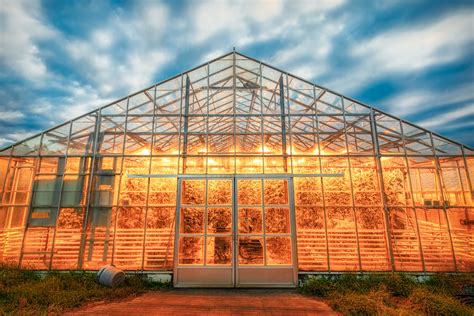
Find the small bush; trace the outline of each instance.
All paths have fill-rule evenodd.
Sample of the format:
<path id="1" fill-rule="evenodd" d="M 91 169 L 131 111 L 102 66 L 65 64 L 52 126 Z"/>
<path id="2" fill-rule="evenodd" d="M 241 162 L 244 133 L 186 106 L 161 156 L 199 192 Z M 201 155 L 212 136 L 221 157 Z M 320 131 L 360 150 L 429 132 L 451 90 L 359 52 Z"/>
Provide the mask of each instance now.
<path id="1" fill-rule="evenodd" d="M 474 309 L 457 300 L 455 295 L 460 292 L 463 286 L 474 284 L 472 275 L 449 275 L 437 274 L 429 278 L 423 283 L 417 283 L 414 279 L 406 274 L 372 274 L 363 276 L 347 275 L 309 278 L 302 288 L 302 292 L 308 294 L 325 298 L 329 300 L 332 307 L 346 315 L 467 315 L 474 315 Z"/>
<path id="2" fill-rule="evenodd" d="M 438 315 L 442 316 L 461 315 L 465 315 L 467 316 L 474 315 L 474 309 L 468 307 L 452 297 L 448 296 L 444 294 L 436 294 L 431 292 L 427 289 L 421 288 L 416 288 L 410 296 L 410 300 L 414 305 L 416 310 L 421 312 L 427 315 Z"/>
<path id="3" fill-rule="evenodd" d="M 42 278 L 37 274 L 33 272 L 9 267 L 0 267 L 0 315 L 9 313 L 30 314 L 60 313 L 64 310 L 80 306 L 86 301 L 107 299 L 106 300 L 118 299 L 142 293 L 148 290 L 168 286 L 167 284 L 158 284 L 150 282 L 139 275 L 127 275 L 123 284 L 119 287 L 113 289 L 102 286 L 95 282 L 96 273 L 76 272 L 68 272 L 64 273 L 54 272 L 49 273 Z"/>
<path id="4" fill-rule="evenodd" d="M 331 301 L 331 306 L 335 309 L 346 315 L 399 315 L 400 313 L 390 305 L 390 295 L 386 290 L 380 289 L 382 290 L 374 290 L 364 294 L 356 293 L 350 293 L 343 295 L 336 295 Z"/>

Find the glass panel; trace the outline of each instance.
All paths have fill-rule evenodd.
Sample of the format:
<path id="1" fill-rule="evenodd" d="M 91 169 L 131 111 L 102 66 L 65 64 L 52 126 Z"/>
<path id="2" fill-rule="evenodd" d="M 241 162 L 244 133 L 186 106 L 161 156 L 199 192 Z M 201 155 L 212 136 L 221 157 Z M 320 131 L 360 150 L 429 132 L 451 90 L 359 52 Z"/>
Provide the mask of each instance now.
<path id="1" fill-rule="evenodd" d="M 98 151 L 103 154 L 118 154 L 122 153 L 123 149 L 124 138 L 125 122 L 125 116 L 111 116 L 101 115 L 100 134 L 98 138 Z"/>
<path id="2" fill-rule="evenodd" d="M 321 178 L 312 178 L 308 177 L 302 178 L 294 178 L 295 196 L 295 205 L 307 205 L 312 206 L 319 205 L 323 205 Z"/>
<path id="3" fill-rule="evenodd" d="M 234 173 L 235 171 L 235 158 L 233 157 L 208 157 L 208 168 L 207 172 L 210 174 L 227 174 Z"/>
<path id="4" fill-rule="evenodd" d="M 345 127 L 344 122 L 344 118 L 341 114 L 341 116 L 318 116 L 319 139 L 320 141 L 320 155 L 337 155 L 346 154 L 347 152 L 346 142 L 344 133 Z"/>
<path id="5" fill-rule="evenodd" d="M 154 88 L 139 93 L 129 97 L 128 110 L 129 115 L 137 114 L 144 115 L 153 115 L 153 104 Z"/>
<path id="6" fill-rule="evenodd" d="M 206 157 L 188 157 L 190 156 L 183 158 L 180 161 L 180 162 L 182 173 L 187 174 L 205 174 L 206 172 Z"/>
<path id="7" fill-rule="evenodd" d="M 213 234 L 232 233 L 232 208 L 208 208 L 207 213 L 208 218 L 207 223 L 208 227 L 207 228 L 207 234 Z"/>
<path id="8" fill-rule="evenodd" d="M 329 251 L 330 267 L 331 271 L 338 271 L 359 270 L 357 243 L 357 239 L 355 230 L 354 211 L 351 207 L 327 207 L 327 228 Z"/>
<path id="9" fill-rule="evenodd" d="M 263 149 L 262 144 L 262 138 L 261 134 L 247 134 L 245 135 L 241 134 L 237 134 L 236 137 L 236 150 L 237 154 L 260 154 L 263 152 L 261 151 L 265 151 L 268 149 Z"/>
<path id="10" fill-rule="evenodd" d="M 457 267 L 458 271 L 467 272 L 472 272 L 474 269 L 474 258 L 472 249 L 474 249 L 474 223 L 473 225 L 474 217 L 474 209 L 470 208 L 450 208 L 448 211 L 448 217 L 451 228 L 451 236 L 453 244 Z"/>
<path id="11" fill-rule="evenodd" d="M 176 179 L 164 178 L 150 178 L 150 190 L 148 200 L 148 205 L 175 205 L 176 201 Z"/>
<path id="12" fill-rule="evenodd" d="M 33 156 L 38 155 L 41 139 L 41 135 L 40 135 L 27 140 L 26 140 L 21 143 L 14 146 L 13 148 L 12 155 L 15 156 Z"/>
<path id="13" fill-rule="evenodd" d="M 68 155 L 83 154 L 92 154 L 94 147 L 96 124 L 98 114 L 99 113 L 95 112 L 93 113 L 77 119 L 72 122 L 71 136 L 70 139 L 68 151 Z"/>
<path id="14" fill-rule="evenodd" d="M 176 157 L 152 157 L 151 162 L 151 168 L 150 173 L 155 175 L 160 174 L 175 174 L 177 173 L 178 163 L 178 158 Z"/>
<path id="15" fill-rule="evenodd" d="M 372 154 L 374 145 L 373 144 L 371 127 L 370 118 L 369 116 L 349 116 L 345 115 L 346 123 L 346 130 L 348 141 L 349 153 L 362 154 Z"/>
<path id="16" fill-rule="evenodd" d="M 438 136 L 434 135 L 433 136 L 433 142 L 435 150 L 437 155 L 462 155 L 461 145 L 456 144 L 448 141 Z"/>
<path id="17" fill-rule="evenodd" d="M 266 264 L 269 265 L 291 265 L 291 255 L 292 251 L 291 246 L 291 241 L 290 237 L 266 237 Z"/>
<path id="18" fill-rule="evenodd" d="M 116 231 L 114 245 L 114 265 L 123 269 L 141 269 L 142 265 L 142 257 L 144 237 L 145 219 L 145 207 L 126 207 L 118 209 L 118 214 Z"/>
<path id="19" fill-rule="evenodd" d="M 222 237 L 218 236 L 214 237 L 209 237 L 209 236 L 205 238 L 207 243 L 206 248 L 206 265 L 230 265 L 232 258 L 232 237 Z"/>
<path id="20" fill-rule="evenodd" d="M 423 269 L 420 254 L 420 249 L 417 230 L 416 227 L 416 222 L 413 209 L 409 208 L 392 208 L 390 211 L 390 220 L 392 241 L 391 239 L 394 258 L 395 268 L 398 271 L 423 271 Z"/>
<path id="21" fill-rule="evenodd" d="M 356 208 L 356 212 L 358 231 L 359 247 L 362 266 L 362 270 L 367 271 L 387 271 L 391 270 L 389 257 L 384 214 L 383 208 L 371 207 Z"/>
<path id="22" fill-rule="evenodd" d="M 433 155 L 433 151 L 430 134 L 426 131 L 404 122 L 402 124 L 405 142 L 406 151 L 408 155 L 412 154 L 417 155 Z"/>
<path id="23" fill-rule="evenodd" d="M 382 157 L 381 162 L 383 174 L 384 188 L 385 192 L 384 192 L 387 203 L 389 206 L 408 205 L 412 205 L 410 186 L 408 176 L 408 172 L 404 158 L 390 157 Z"/>
<path id="24" fill-rule="evenodd" d="M 342 105 L 342 98 L 339 96 L 327 91 L 322 92 L 318 97 L 317 105 L 317 109 L 319 113 L 332 114 L 342 113 L 343 112 Z"/>
<path id="25" fill-rule="evenodd" d="M 320 173 L 320 167 L 319 158 L 317 157 L 299 157 L 293 156 L 292 161 L 293 169 L 293 173 L 298 174 L 315 174 Z"/>
<path id="26" fill-rule="evenodd" d="M 144 269 L 149 270 L 171 270 L 173 267 L 174 239 L 175 206 L 172 207 L 156 207 L 148 208 L 147 213 L 147 226 L 145 240 Z M 176 185 L 176 180 L 172 179 L 174 183 L 173 187 L 175 191 Z"/>
<path id="27" fill-rule="evenodd" d="M 236 160 L 236 173 L 249 173 L 253 174 L 258 173 L 262 173 L 263 161 L 262 157 L 260 156 L 254 156 L 252 157 L 237 157 Z"/>
<path id="28" fill-rule="evenodd" d="M 464 166 L 464 160 L 460 157 L 451 157 L 449 158 L 439 158 L 441 170 L 440 170 L 445 197 L 451 206 L 464 206 L 473 205 L 472 197 L 469 191 L 469 185 L 465 167 Z"/>
<path id="29" fill-rule="evenodd" d="M 413 194 L 413 198 L 415 205 L 424 206 L 439 206 L 445 203 L 442 201 L 439 183 L 436 170 L 435 160 L 434 156 L 430 158 L 426 157 L 410 157 L 408 160 L 410 171 L 410 176 Z"/>
<path id="30" fill-rule="evenodd" d="M 21 263 L 22 268 L 42 270 L 49 270 L 50 266 L 51 254 L 54 232 L 54 227 L 28 227 L 24 238 L 23 255 Z"/>
<path id="31" fill-rule="evenodd" d="M 417 208 L 416 210 L 424 259 L 426 271 L 455 271 L 452 249 L 450 241 L 449 233 L 444 210 L 436 209 Z"/>
<path id="32" fill-rule="evenodd" d="M 123 206 L 132 205 L 145 205 L 147 198 L 148 178 L 132 178 L 122 177 L 122 183 L 119 201 L 119 205 L 125 205 Z"/>
<path id="33" fill-rule="evenodd" d="M 239 233 L 244 234 L 259 234 L 263 232 L 262 225 L 262 208 L 238 208 L 238 229 Z"/>
<path id="34" fill-rule="evenodd" d="M 350 188 L 351 184 L 347 158 L 321 158 L 322 173 L 330 175 L 322 178 L 323 182 L 325 195 L 324 197 L 327 206 L 352 205 L 352 198 Z"/>
<path id="35" fill-rule="evenodd" d="M 232 180 L 208 180 L 208 204 L 213 205 L 232 205 Z"/>
<path id="36" fill-rule="evenodd" d="M 238 201 L 239 205 L 262 205 L 262 180 L 238 180 Z"/>
<path id="37" fill-rule="evenodd" d="M 262 131 L 262 118 L 259 116 L 247 116 L 245 117 L 237 117 L 235 118 L 236 122 L 236 134 L 260 134 Z"/>
<path id="38" fill-rule="evenodd" d="M 254 236 L 252 237 L 239 237 L 239 248 L 238 246 L 239 254 L 239 259 L 238 261 L 240 265 L 263 265 L 263 237 L 258 237 Z"/>
<path id="39" fill-rule="evenodd" d="M 110 264 L 112 261 L 112 253 L 115 230 L 116 208 L 91 208 L 88 218 L 88 225 L 86 231 L 86 240 L 83 261 L 83 268 L 87 270 L 96 270 L 106 264 Z"/>
<path id="40" fill-rule="evenodd" d="M 2 238 L 2 243 L 0 243 L 0 256 L 3 262 L 9 262 L 17 264 L 19 263 L 21 246 L 22 246 L 22 240 L 24 228 L 28 211 L 28 208 L 24 207 L 0 207 L 0 238 Z"/>
<path id="41" fill-rule="evenodd" d="M 182 92 L 182 77 L 177 77 L 164 82 L 156 87 L 155 96 L 155 115 L 166 114 L 180 114 L 180 107 L 182 100 L 182 94 L 184 95 L 184 91 Z"/>
<path id="42" fill-rule="evenodd" d="M 127 121 L 127 130 L 125 138 L 125 154 L 146 156 L 150 155 L 151 151 L 152 133 L 152 124 L 153 116 L 128 116 Z"/>
<path id="43" fill-rule="evenodd" d="M 181 208 L 180 227 L 180 233 L 193 233 L 204 234 L 204 208 Z"/>
<path id="44" fill-rule="evenodd" d="M 180 237 L 179 256 L 179 264 L 189 264 L 196 265 L 203 264 L 204 260 L 203 255 L 203 243 L 204 237 Z"/>
<path id="45" fill-rule="evenodd" d="M 352 100 L 351 100 L 344 98 L 343 97 L 344 108 L 345 112 L 351 114 L 355 114 L 370 113 L 370 108 L 364 105 L 358 103 Z"/>
<path id="46" fill-rule="evenodd" d="M 287 173 L 290 169 L 291 171 L 291 159 L 287 157 L 265 157 L 264 159 L 265 173 Z"/>
<path id="47" fill-rule="evenodd" d="M 177 155 L 179 152 L 179 139 L 178 134 L 159 134 L 155 133 L 153 138 L 154 138 L 153 142 L 152 153 L 155 155 Z"/>
<path id="48" fill-rule="evenodd" d="M 288 204 L 288 180 L 264 180 L 264 202 L 266 205 L 271 204 Z"/>
<path id="49" fill-rule="evenodd" d="M 318 147 L 318 141 L 317 134 L 296 134 L 292 133 L 292 153 L 299 155 L 315 155 L 319 154 Z"/>
<path id="50" fill-rule="evenodd" d="M 328 270 L 328 257 L 326 241 L 324 208 L 320 207 L 311 207 L 295 206 L 297 230 L 298 264 L 298 269 L 305 271 L 319 271 Z"/>
<path id="51" fill-rule="evenodd" d="M 402 154 L 405 152 L 403 142 L 400 120 L 375 111 L 374 111 L 377 130 L 377 134 L 379 146 L 380 153 L 385 154 Z"/>
<path id="52" fill-rule="evenodd" d="M 351 158 L 350 163 L 351 161 L 352 182 L 355 202 L 356 205 L 362 205 L 373 206 L 382 205 L 381 194 L 379 187 L 379 181 L 374 159 L 372 158 Z"/>
<path id="53" fill-rule="evenodd" d="M 217 154 L 215 153 L 224 154 L 229 154 L 229 153 L 233 154 L 234 152 L 234 137 L 231 135 L 224 135 L 220 134 L 216 135 L 212 134 L 208 134 L 208 152 L 210 153 Z"/>
<path id="54" fill-rule="evenodd" d="M 10 147 L 6 147 L 6 149 L 4 146 L 4 149 L 0 149 L 0 157 L 6 157 L 10 156 L 12 149 L 11 145 Z M 5 144 L 3 145 L 8 145 L 6 144 Z"/>
<path id="55" fill-rule="evenodd" d="M 41 155 L 65 155 L 66 153 L 68 142 L 70 123 L 63 125 L 45 133 L 42 140 Z"/>
<path id="56" fill-rule="evenodd" d="M 181 192 L 182 196 L 181 199 L 183 204 L 191 204 L 202 205 L 205 203 L 206 191 L 206 184 L 205 180 L 184 180 L 182 183 L 182 188 Z"/>
<path id="57" fill-rule="evenodd" d="M 308 83 L 288 75 L 288 79 L 289 101 L 289 108 L 292 114 L 294 113 L 303 114 L 309 114 L 314 113 L 315 109 L 313 104 L 314 100 L 314 93 L 313 86 Z"/>
<path id="58" fill-rule="evenodd" d="M 126 113 L 127 108 L 128 98 L 124 98 L 124 99 L 118 101 L 101 109 L 101 114 L 104 115 L 123 115 L 123 117 Z"/>
<path id="59" fill-rule="evenodd" d="M 290 227 L 289 208 L 265 208 L 265 234 L 275 233 L 284 234 L 284 233 L 289 234 L 290 232 Z"/>
<path id="60" fill-rule="evenodd" d="M 150 230 L 157 229 L 170 229 L 174 225 L 175 209 L 171 207 L 149 207 L 147 213 L 147 234 L 151 232 Z"/>

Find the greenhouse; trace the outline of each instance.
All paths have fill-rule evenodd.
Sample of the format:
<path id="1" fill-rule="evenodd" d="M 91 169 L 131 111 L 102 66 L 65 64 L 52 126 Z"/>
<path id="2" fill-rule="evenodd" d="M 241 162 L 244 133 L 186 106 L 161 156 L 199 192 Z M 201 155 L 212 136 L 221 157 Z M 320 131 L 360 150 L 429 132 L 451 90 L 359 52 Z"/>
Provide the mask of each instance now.
<path id="1" fill-rule="evenodd" d="M 175 286 L 270 287 L 296 286 L 301 274 L 378 271 L 429 272 L 474 272 L 474 150 L 379 110 L 234 51 L 214 60 L 8 147 L 0 150 L 0 261 L 35 270 L 96 270 L 109 263 L 126 270 L 172 274 Z"/>

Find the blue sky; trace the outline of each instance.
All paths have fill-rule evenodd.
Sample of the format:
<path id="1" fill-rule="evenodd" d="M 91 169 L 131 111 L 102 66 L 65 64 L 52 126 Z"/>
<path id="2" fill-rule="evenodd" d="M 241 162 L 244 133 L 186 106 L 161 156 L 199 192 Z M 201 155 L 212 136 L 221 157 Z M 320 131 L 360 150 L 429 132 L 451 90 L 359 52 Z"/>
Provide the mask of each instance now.
<path id="1" fill-rule="evenodd" d="M 243 53 L 415 123 L 474 148 L 474 5 L 474 1 L 402 0 L 398 1 L 298 0 L 237 1 L 225 0 L 199 1 L 77 1 L 0 0 L 0 148 L 153 84 L 236 48 Z"/>

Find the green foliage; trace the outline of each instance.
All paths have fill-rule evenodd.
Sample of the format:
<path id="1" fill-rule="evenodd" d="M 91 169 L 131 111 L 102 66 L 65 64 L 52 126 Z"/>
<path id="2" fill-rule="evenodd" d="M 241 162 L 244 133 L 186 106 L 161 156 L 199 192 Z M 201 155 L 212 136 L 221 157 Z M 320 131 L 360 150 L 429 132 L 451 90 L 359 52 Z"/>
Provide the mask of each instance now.
<path id="1" fill-rule="evenodd" d="M 404 310 L 396 308 L 390 301 L 390 294 L 386 291 L 381 289 L 379 290 L 373 290 L 365 294 L 353 293 L 342 295 L 337 295 L 330 301 L 333 308 L 341 312 L 345 315 L 399 315 L 408 314 Z"/>
<path id="2" fill-rule="evenodd" d="M 361 276 L 349 274 L 327 277 L 322 276 L 309 278 L 300 290 L 304 293 L 321 297 L 328 299 L 332 307 L 346 315 L 457 315 L 474 315 L 474 309 L 457 300 L 455 295 L 460 292 L 463 286 L 474 283 L 474 274 L 458 275 L 451 275 L 437 274 L 430 277 L 423 283 L 418 282 L 413 278 L 405 274 L 370 274 Z"/>
<path id="3" fill-rule="evenodd" d="M 424 288 L 416 288 L 410 296 L 410 301 L 415 305 L 415 309 L 427 315 L 441 315 L 439 316 L 464 315 L 469 316 L 474 314 L 474 309 L 470 308 L 454 298 L 444 294 L 435 294 Z"/>
<path id="4" fill-rule="evenodd" d="M 46 274 L 43 278 L 35 272 L 4 266 L 0 268 L 0 314 L 5 314 L 9 313 L 18 314 L 36 314 L 59 313 L 65 310 L 82 305 L 84 302 L 94 300 L 109 300 L 122 298 L 141 293 L 147 290 L 170 286 L 166 284 L 153 283 L 143 278 L 139 275 L 135 275 L 127 276 L 124 282 L 120 287 L 114 288 L 109 288 L 99 285 L 95 280 L 96 274 L 83 272 L 53 272 Z"/>

